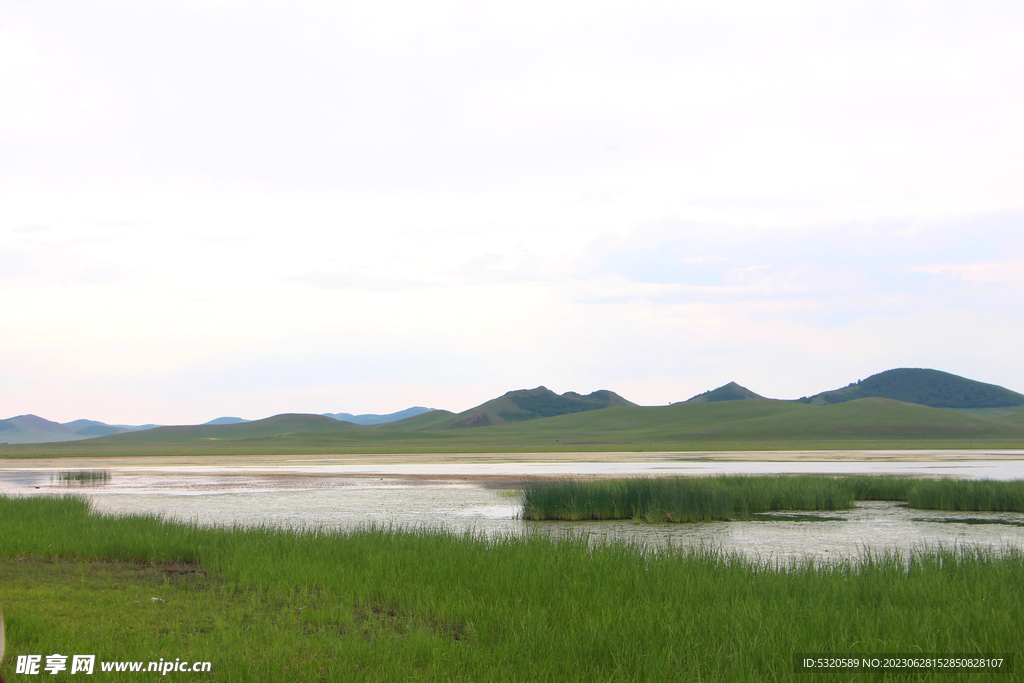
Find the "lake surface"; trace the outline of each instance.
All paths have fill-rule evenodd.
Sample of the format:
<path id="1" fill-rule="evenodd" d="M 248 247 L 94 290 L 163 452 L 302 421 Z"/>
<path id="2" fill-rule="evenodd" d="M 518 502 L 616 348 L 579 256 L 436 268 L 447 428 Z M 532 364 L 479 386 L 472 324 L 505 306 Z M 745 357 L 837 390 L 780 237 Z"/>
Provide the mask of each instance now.
<path id="1" fill-rule="evenodd" d="M 97 511 L 112 513 L 148 513 L 205 524 L 356 529 L 370 524 L 473 532 L 490 536 L 538 533 L 584 535 L 594 542 L 628 541 L 653 549 L 670 546 L 709 547 L 763 561 L 829 561 L 862 556 L 866 552 L 897 550 L 904 553 L 925 547 L 975 545 L 999 550 L 1011 547 L 1024 550 L 1024 513 L 957 513 L 915 510 L 890 502 L 864 502 L 851 510 L 831 512 L 786 512 L 746 521 L 651 525 L 629 521 L 603 522 L 528 522 L 517 518 L 521 508 L 516 484 L 531 477 L 565 476 L 584 477 L 668 474 L 881 473 L 1024 480 L 1024 451 L 1019 459 L 989 460 L 981 453 L 936 460 L 753 462 L 660 459 L 647 462 L 565 462 L 447 463 L 354 465 L 313 459 L 294 460 L 283 466 L 152 466 L 104 467 L 111 475 L 109 483 L 93 485 L 66 484 L 53 480 L 61 468 L 0 467 L 0 494 L 17 495 L 80 493 L 89 497 Z"/>

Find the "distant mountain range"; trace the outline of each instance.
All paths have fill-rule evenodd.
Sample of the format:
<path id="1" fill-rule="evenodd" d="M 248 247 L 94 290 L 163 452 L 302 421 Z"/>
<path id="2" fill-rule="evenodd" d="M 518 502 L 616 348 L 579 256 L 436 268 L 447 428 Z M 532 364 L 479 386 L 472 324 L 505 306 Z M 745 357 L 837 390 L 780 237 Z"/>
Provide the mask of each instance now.
<path id="1" fill-rule="evenodd" d="M 0 445 L 19 444 L 50 443 L 81 440 L 158 428 L 161 425 L 150 424 L 138 426 L 120 425 L 111 425 L 98 421 L 81 419 L 66 423 L 58 423 L 33 415 L 23 415 L 0 421 Z M 324 417 L 357 425 L 385 424 L 429 412 L 434 409 L 419 407 L 413 407 L 408 409 L 385 415 L 368 414 L 364 415 L 353 415 L 346 413 L 324 414 Z M 254 422 L 238 417 L 219 417 L 196 427 L 237 425 Z"/>
<path id="2" fill-rule="evenodd" d="M 435 410 L 431 408 L 419 407 L 414 407 L 389 414 L 367 414 L 355 415 L 348 413 L 325 413 L 321 416 L 358 425 L 369 425 L 390 423 Z M 252 421 L 237 417 L 221 417 L 202 424 L 207 425 L 224 425 L 245 423 Z"/>
<path id="3" fill-rule="evenodd" d="M 14 444 L 37 443 L 47 443 L 79 440 L 155 428 L 157 425 L 129 426 L 125 425 L 110 425 L 97 421 L 81 419 L 66 423 L 53 422 L 32 414 L 27 414 L 0 421 L 0 443 Z"/>
<path id="4" fill-rule="evenodd" d="M 425 413 L 433 411 L 435 409 L 416 406 L 393 413 L 384 415 L 370 414 L 353 415 L 348 413 L 324 413 L 323 416 L 332 418 L 336 420 L 348 422 L 360 425 L 367 425 L 382 424 L 394 422 Z"/>
<path id="5" fill-rule="evenodd" d="M 439 430 L 461 430 L 517 424 L 614 408 L 655 409 L 640 407 L 612 391 L 602 390 L 585 395 L 574 392 L 559 394 L 541 386 L 533 389 L 512 391 L 461 413 L 417 407 L 385 415 L 334 413 L 319 415 L 285 414 L 253 422 L 236 417 L 220 417 L 203 425 L 170 427 L 109 425 L 91 420 L 79 420 L 63 424 L 52 422 L 34 415 L 24 415 L 0 421 L 0 444 L 22 444 L 73 441 L 103 437 L 127 441 L 200 438 L 208 440 L 280 437 L 284 434 L 343 432 L 364 429 L 386 429 L 390 432 L 435 432 Z M 768 399 L 734 382 L 695 396 L 678 405 L 732 402 L 736 401 L 827 406 L 866 399 L 877 399 L 971 413 L 979 417 L 989 418 L 1013 415 L 1013 424 L 1019 422 L 1017 413 L 1024 415 L 1024 395 L 996 385 L 983 383 L 936 370 L 903 368 L 885 371 L 838 389 L 791 401 Z M 147 431 L 147 436 L 128 433 Z"/>

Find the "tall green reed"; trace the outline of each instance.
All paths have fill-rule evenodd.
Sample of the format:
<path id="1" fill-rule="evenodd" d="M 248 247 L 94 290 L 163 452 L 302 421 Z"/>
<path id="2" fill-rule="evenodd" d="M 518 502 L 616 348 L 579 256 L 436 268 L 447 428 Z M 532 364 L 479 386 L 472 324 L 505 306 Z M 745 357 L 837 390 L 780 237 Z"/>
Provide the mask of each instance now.
<path id="1" fill-rule="evenodd" d="M 591 519 L 632 519 L 653 522 L 689 522 L 743 518 L 756 513 L 783 510 L 820 510 L 847 509 L 853 505 L 853 495 L 849 488 L 833 478 L 808 475 L 785 477 L 758 477 L 721 475 L 708 477 L 655 478 L 643 477 L 619 480 L 587 481 L 570 480 L 529 482 L 524 488 L 524 506 L 522 516 L 526 519 L 552 519 L 572 521 Z"/>
<path id="2" fill-rule="evenodd" d="M 106 470 L 88 469 L 90 470 L 63 470 L 51 476 L 51 481 L 57 481 L 63 483 L 96 484 L 101 484 L 108 483 L 111 479 L 111 474 Z"/>
<path id="3" fill-rule="evenodd" d="M 968 480 L 945 479 L 933 481 L 922 482 L 910 489 L 907 500 L 910 507 L 925 509 L 933 509 L 959 511 L 1024 512 L 1024 481 Z"/>
<path id="4" fill-rule="evenodd" d="M 789 510 L 839 510 L 852 508 L 855 501 L 906 501 L 910 507 L 927 509 L 1024 512 L 1024 481 L 976 481 L 919 479 L 899 476 L 751 475 L 719 475 L 703 477 L 638 478 L 588 481 L 568 479 L 556 481 L 535 481 L 525 484 L 522 517 L 529 520 L 561 520 L 568 521 L 630 519 L 652 522 L 689 522 L 746 518 L 755 513 Z"/>

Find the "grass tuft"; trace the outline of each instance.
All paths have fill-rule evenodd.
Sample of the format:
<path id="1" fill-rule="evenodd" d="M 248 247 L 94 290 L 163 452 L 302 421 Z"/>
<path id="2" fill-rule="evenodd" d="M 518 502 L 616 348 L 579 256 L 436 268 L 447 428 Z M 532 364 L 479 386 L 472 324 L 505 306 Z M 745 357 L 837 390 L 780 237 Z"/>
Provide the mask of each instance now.
<path id="1" fill-rule="evenodd" d="M 108 483 L 111 479 L 110 471 L 90 469 L 88 470 L 63 470 L 54 475 L 51 475 L 51 481 L 57 481 L 63 483 L 98 484 L 103 484 Z"/>

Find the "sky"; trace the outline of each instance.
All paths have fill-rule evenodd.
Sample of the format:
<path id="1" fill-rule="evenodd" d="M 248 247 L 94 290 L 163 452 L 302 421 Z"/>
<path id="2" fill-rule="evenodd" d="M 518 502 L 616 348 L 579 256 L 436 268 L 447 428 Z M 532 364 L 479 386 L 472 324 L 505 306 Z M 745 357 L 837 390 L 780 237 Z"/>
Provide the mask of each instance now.
<path id="1" fill-rule="evenodd" d="M 225 415 L 255 419 L 285 412 L 389 413 L 415 405 L 461 411 L 511 390 L 543 385 L 560 392 L 610 389 L 641 405 L 668 404 L 733 381 L 772 398 L 794 398 L 836 388 L 893 367 L 929 367 L 1024 391 L 1024 40 L 1024 4 L 1017 2 L 526 2 L 0 0 L 0 419 L 30 413 L 61 422 L 84 418 L 115 424 L 194 424 Z"/>

